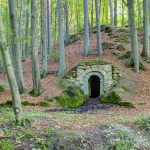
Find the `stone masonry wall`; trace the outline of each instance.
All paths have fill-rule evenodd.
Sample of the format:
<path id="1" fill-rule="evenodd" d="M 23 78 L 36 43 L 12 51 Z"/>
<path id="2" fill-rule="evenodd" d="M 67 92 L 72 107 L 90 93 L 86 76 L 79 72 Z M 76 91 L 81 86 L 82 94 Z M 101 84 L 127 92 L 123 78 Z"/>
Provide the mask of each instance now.
<path id="1" fill-rule="evenodd" d="M 121 74 L 119 68 L 118 68 L 110 63 L 103 63 L 96 61 L 98 63 L 90 63 L 92 62 L 82 63 L 78 65 L 66 75 L 68 81 L 78 86 L 83 90 L 85 95 L 89 95 L 89 80 L 91 76 L 95 75 L 99 77 L 100 79 L 100 93 L 101 95 L 104 94 L 110 90 L 113 86 L 117 84 L 117 82 L 120 78 Z"/>

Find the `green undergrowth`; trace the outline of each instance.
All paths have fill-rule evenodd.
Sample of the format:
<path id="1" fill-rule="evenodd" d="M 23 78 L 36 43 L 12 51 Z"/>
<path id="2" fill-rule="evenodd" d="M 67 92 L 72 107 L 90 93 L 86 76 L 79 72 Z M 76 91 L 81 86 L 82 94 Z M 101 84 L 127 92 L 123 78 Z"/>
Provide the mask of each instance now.
<path id="1" fill-rule="evenodd" d="M 83 104 L 84 94 L 80 89 L 81 88 L 79 88 L 75 86 L 68 86 L 63 92 L 62 96 L 58 97 L 57 99 L 60 105 L 64 108 L 75 108 L 81 106 Z"/>
<path id="2" fill-rule="evenodd" d="M 31 90 L 29 93 L 30 96 L 35 97 L 41 96 L 41 95 L 43 91 L 42 90 L 36 95 L 35 96 L 34 90 Z"/>
<path id="3" fill-rule="evenodd" d="M 36 106 L 49 107 L 51 106 L 49 102 L 47 101 L 42 101 L 38 103 L 31 103 L 27 101 L 23 101 L 22 103 L 21 101 L 22 106 Z M 11 108 L 12 106 L 12 101 L 7 101 L 7 102 L 0 104 L 0 108 Z"/>
<path id="4" fill-rule="evenodd" d="M 146 117 L 138 118 L 135 122 L 139 129 L 140 128 L 142 130 L 144 130 L 150 134 L 150 116 L 148 116 Z"/>
<path id="5" fill-rule="evenodd" d="M 130 108 L 135 108 L 133 104 L 129 102 L 123 102 L 120 96 L 118 95 L 114 92 L 111 93 L 111 94 L 106 97 L 103 96 L 101 99 L 102 104 L 103 103 L 112 104 L 125 107 Z"/>
<path id="6" fill-rule="evenodd" d="M 51 54 L 50 52 L 50 57 L 53 61 L 57 62 L 59 59 L 59 50 L 53 49 L 55 50 L 52 50 Z"/>
<path id="7" fill-rule="evenodd" d="M 5 89 L 4 89 L 3 85 L 0 85 L 0 93 L 4 92 Z"/>
<path id="8" fill-rule="evenodd" d="M 12 140 L 8 139 L 4 139 L 0 141 L 0 149 L 3 150 L 13 150 L 14 148 L 14 146 Z"/>

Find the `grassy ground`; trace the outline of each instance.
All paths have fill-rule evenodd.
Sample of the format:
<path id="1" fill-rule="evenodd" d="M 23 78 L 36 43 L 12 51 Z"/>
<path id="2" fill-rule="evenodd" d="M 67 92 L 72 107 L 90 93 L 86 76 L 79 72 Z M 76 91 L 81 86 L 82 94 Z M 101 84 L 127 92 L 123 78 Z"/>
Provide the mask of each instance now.
<path id="1" fill-rule="evenodd" d="M 149 142 L 150 138 L 150 119 L 149 115 L 141 116 L 135 116 L 134 119 L 125 116 L 123 120 L 112 118 L 117 118 L 117 113 L 111 114 L 111 120 L 107 120 L 105 117 L 105 121 L 100 121 L 98 114 L 102 113 L 103 110 L 96 112 L 88 112 L 81 114 L 74 113 L 73 111 L 55 111 L 53 112 L 46 108 L 45 110 L 40 110 L 40 108 L 34 110 L 28 107 L 24 111 L 24 116 L 27 120 L 26 127 L 16 127 L 14 123 L 14 117 L 13 112 L 11 108 L 0 108 L 0 115 L 0 149 L 6 150 L 17 149 L 40 149 L 44 150 L 51 149 L 66 149 L 64 150 L 71 149 L 71 150 L 78 149 L 87 149 L 106 150 L 110 149 L 119 150 L 130 150 L 134 149 L 147 150 L 150 148 Z M 141 119 L 145 117 L 147 119 Z"/>

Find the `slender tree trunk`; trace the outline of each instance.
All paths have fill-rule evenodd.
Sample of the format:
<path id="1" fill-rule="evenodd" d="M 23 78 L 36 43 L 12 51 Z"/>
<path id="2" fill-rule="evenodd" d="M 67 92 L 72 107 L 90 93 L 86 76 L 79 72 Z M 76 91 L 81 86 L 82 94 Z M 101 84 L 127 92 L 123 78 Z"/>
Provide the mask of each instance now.
<path id="1" fill-rule="evenodd" d="M 64 75 L 65 69 L 65 55 L 64 44 L 64 40 L 63 25 L 62 10 L 62 0 L 57 0 L 58 4 L 57 2 L 58 8 L 58 33 L 59 37 L 58 35 L 59 39 L 58 38 L 59 42 L 59 54 L 60 52 L 59 57 L 59 69 L 58 73 L 59 77 L 62 77 Z"/>
<path id="2" fill-rule="evenodd" d="M 26 59 L 29 55 L 29 50 L 30 52 L 29 47 L 28 41 L 29 43 L 28 39 L 29 33 L 29 8 L 28 10 L 29 4 L 29 0 L 26 0 L 27 7 L 26 10 L 26 16 L 25 29 L 25 36 L 26 40 L 25 38 L 24 49 L 24 56 Z"/>
<path id="3" fill-rule="evenodd" d="M 101 42 L 102 44 L 101 40 L 101 36 L 100 27 L 100 18 L 99 7 L 98 0 L 95 0 L 96 16 L 96 20 L 97 28 L 97 46 L 98 54 L 100 57 L 103 53 L 102 46 Z"/>
<path id="4" fill-rule="evenodd" d="M 113 9 L 114 11 L 113 6 L 113 1 L 111 0 L 109 0 L 110 10 L 110 14 L 111 18 L 110 16 L 111 22 L 112 23 L 110 23 L 113 28 L 114 26 L 114 16 Z"/>
<path id="5" fill-rule="evenodd" d="M 31 36 L 32 38 L 31 43 L 32 65 L 32 74 L 33 86 L 34 94 L 35 96 L 39 96 L 40 95 L 41 87 L 40 75 L 39 62 L 38 54 L 37 41 L 37 27 L 38 23 L 37 22 L 37 18 L 36 18 L 38 15 L 38 0 L 32 0 L 31 3 Z"/>
<path id="6" fill-rule="evenodd" d="M 68 11 L 68 0 L 65 0 L 65 32 L 66 30 L 65 37 L 65 42 L 68 43 L 69 39 L 69 24 Z"/>
<path id="7" fill-rule="evenodd" d="M 117 26 L 117 12 L 118 8 L 117 10 L 118 2 L 117 0 L 114 0 L 114 25 Z"/>
<path id="8" fill-rule="evenodd" d="M 150 47 L 149 42 L 149 6 L 148 8 L 149 4 L 148 6 L 148 0 L 143 0 L 143 10 L 144 24 L 144 42 L 143 49 L 143 53 L 142 53 L 144 57 L 149 58 L 150 58 L 150 49 L 149 45 Z"/>
<path id="9" fill-rule="evenodd" d="M 84 4 L 84 50 L 83 55 L 86 56 L 90 55 L 90 46 L 89 33 L 89 29 L 88 14 L 88 0 L 83 0 Z"/>
<path id="10" fill-rule="evenodd" d="M 47 31 L 48 29 L 47 33 L 48 45 L 48 53 L 50 54 L 52 50 L 51 41 L 52 43 L 51 36 L 51 0 L 47 0 Z"/>
<path id="11" fill-rule="evenodd" d="M 12 36 L 12 42 L 13 46 L 12 47 L 14 48 L 15 58 L 15 71 L 17 82 L 19 89 L 20 93 L 23 93 L 25 88 L 23 74 L 22 60 L 22 56 L 21 58 L 22 54 L 20 48 L 20 42 L 16 40 L 18 40 L 17 19 L 15 7 L 16 9 L 16 0 L 9 0 L 9 7 L 10 21 Z"/>
<path id="12" fill-rule="evenodd" d="M 132 51 L 129 61 L 128 60 L 126 64 L 129 66 L 134 65 L 134 69 L 136 73 L 137 71 L 139 74 L 140 62 L 140 57 L 138 47 L 137 33 L 136 28 L 135 18 L 134 5 L 134 0 L 128 0 L 127 6 L 128 8 L 129 17 L 130 23 L 130 27 L 131 41 L 131 45 Z"/>
<path id="13" fill-rule="evenodd" d="M 3 22 L 1 15 L 1 12 L 0 14 L 0 49 L 2 52 L 4 62 L 7 75 L 11 91 L 12 95 L 12 99 L 14 111 L 16 119 L 16 124 L 21 125 L 22 121 L 22 112 L 21 101 L 18 87 L 16 79 L 14 72 L 13 67 L 11 60 L 9 51 L 7 43 L 5 34 L 4 33 L 4 29 L 5 31 L 4 27 Z"/>
<path id="14" fill-rule="evenodd" d="M 48 71 L 47 60 L 47 56 L 46 41 L 46 1 L 42 0 L 41 1 L 41 35 L 42 49 L 42 66 L 41 75 L 43 78 L 46 77 Z"/>

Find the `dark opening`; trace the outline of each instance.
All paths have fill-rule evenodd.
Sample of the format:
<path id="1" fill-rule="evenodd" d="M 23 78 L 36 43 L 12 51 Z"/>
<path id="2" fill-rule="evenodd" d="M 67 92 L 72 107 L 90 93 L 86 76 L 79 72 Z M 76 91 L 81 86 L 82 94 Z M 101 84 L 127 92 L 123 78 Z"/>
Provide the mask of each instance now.
<path id="1" fill-rule="evenodd" d="M 100 78 L 98 76 L 94 75 L 90 77 L 92 78 L 89 79 L 89 85 L 90 83 L 89 87 L 90 85 L 90 91 L 91 89 L 90 93 L 91 91 L 90 96 L 92 98 L 98 98 L 100 95 Z"/>

